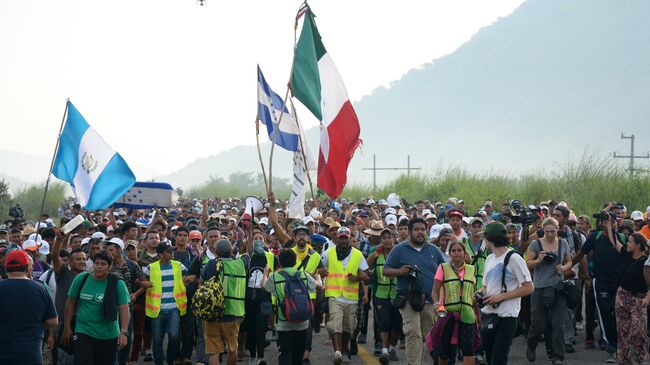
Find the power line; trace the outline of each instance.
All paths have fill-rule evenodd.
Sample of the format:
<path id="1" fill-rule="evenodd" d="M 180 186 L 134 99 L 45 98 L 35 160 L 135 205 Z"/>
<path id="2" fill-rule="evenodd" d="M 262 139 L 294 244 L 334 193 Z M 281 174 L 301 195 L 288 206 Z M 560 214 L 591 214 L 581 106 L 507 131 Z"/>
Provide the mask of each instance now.
<path id="1" fill-rule="evenodd" d="M 635 172 L 642 169 L 635 169 L 634 164 L 635 159 L 650 159 L 650 153 L 646 151 L 646 155 L 635 155 L 635 135 L 633 134 L 627 136 L 622 133 L 620 139 L 630 139 L 630 154 L 626 156 L 627 155 L 618 155 L 615 151 L 613 157 L 616 158 L 629 158 L 629 167 L 628 169 L 631 176 L 633 176 Z"/>

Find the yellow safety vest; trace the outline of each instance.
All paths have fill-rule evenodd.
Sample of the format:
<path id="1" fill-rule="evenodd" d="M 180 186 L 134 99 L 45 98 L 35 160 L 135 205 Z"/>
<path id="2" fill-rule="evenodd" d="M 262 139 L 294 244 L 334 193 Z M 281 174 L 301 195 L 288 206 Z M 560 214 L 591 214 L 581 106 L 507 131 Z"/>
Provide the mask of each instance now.
<path id="1" fill-rule="evenodd" d="M 383 275 L 383 267 L 385 263 L 386 259 L 384 253 L 376 253 L 377 257 L 375 271 L 377 279 L 377 287 L 375 293 L 375 297 L 379 299 L 391 299 L 393 300 L 397 298 L 396 282 L 396 278 Z"/>
<path id="2" fill-rule="evenodd" d="M 242 259 L 220 259 L 223 264 L 223 277 L 222 281 L 225 293 L 225 309 L 224 314 L 242 318 L 245 314 L 246 276 L 246 270 Z"/>
<path id="3" fill-rule="evenodd" d="M 473 309 L 473 297 L 475 285 L 475 270 L 474 266 L 468 264 L 464 265 L 464 278 L 462 282 L 451 267 L 450 263 L 442 263 L 444 278 L 444 307 L 449 312 L 459 312 L 461 315 L 461 323 L 471 324 L 475 322 L 475 315 Z"/>
<path id="4" fill-rule="evenodd" d="M 162 275 L 159 261 L 149 264 L 150 278 L 150 282 L 154 285 L 146 290 L 146 316 L 152 318 L 157 318 L 159 315 L 162 296 Z M 175 260 L 171 260 L 170 262 L 172 266 L 173 273 L 174 287 L 173 292 L 175 300 L 176 306 L 179 310 L 181 316 L 185 315 L 187 307 L 187 300 L 186 289 L 183 281 L 181 263 Z"/>
<path id="5" fill-rule="evenodd" d="M 351 252 L 351 256 L 345 270 L 343 268 L 342 262 L 338 260 L 336 253 L 336 246 L 327 251 L 328 259 L 328 273 L 325 284 L 325 297 L 342 297 L 349 300 L 359 300 L 359 281 L 352 283 L 347 279 L 348 274 L 357 275 L 361 261 L 363 257 L 362 253 L 357 248 L 352 248 Z"/>
<path id="6" fill-rule="evenodd" d="M 302 261 L 297 261 L 293 268 L 298 269 L 300 266 L 300 270 L 313 276 L 316 272 L 316 270 L 321 258 L 319 254 L 315 250 L 310 250 L 309 254 L 309 259 L 306 265 L 302 265 Z M 310 292 L 309 294 L 311 299 L 316 299 L 316 292 Z M 292 249 L 296 252 L 296 246 Z"/>
<path id="7" fill-rule="evenodd" d="M 470 243 L 469 238 L 464 238 L 462 241 L 472 261 L 473 266 L 475 266 L 476 290 L 482 288 L 483 277 L 484 271 L 485 262 L 488 255 L 487 249 L 481 251 L 479 246 L 479 252 L 474 252 L 472 248 Z"/>

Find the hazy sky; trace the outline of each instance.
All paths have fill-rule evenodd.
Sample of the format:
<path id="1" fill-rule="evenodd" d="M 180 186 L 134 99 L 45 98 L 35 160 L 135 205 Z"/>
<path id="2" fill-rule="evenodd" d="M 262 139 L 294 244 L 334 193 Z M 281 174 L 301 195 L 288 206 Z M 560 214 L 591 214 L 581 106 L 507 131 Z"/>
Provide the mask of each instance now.
<path id="1" fill-rule="evenodd" d="M 295 15 L 301 1 L 239 1 L 207 0 L 207 7 L 199 7 L 195 0 L 122 0 L 102 1 L 76 0 L 2 0 L 0 4 L 0 122 L 3 132 L 1 149 L 51 157 L 63 111 L 65 98 L 69 97 L 87 120 L 133 168 L 139 178 L 171 172 L 200 157 L 212 155 L 239 144 L 254 144 L 254 123 L 256 111 L 256 63 L 260 65 L 268 81 L 278 94 L 284 95 L 291 65 Z M 314 0 L 310 2 L 326 47 L 343 77 L 351 100 L 356 101 L 377 87 L 398 79 L 407 71 L 455 50 L 481 28 L 512 12 L 523 0 L 372 1 L 368 0 Z M 308 128 L 317 121 L 300 108 L 299 115 Z"/>

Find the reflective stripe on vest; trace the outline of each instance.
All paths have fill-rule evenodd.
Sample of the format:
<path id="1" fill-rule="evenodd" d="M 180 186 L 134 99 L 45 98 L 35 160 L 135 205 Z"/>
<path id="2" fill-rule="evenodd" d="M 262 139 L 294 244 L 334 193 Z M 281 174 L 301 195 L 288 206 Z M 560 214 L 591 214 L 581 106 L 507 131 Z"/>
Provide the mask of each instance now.
<path id="1" fill-rule="evenodd" d="M 223 280 L 222 280 L 225 296 L 225 308 L 224 315 L 229 315 L 239 317 L 244 316 L 245 312 L 246 277 L 246 270 L 242 259 L 221 259 L 223 266 Z"/>
<path id="2" fill-rule="evenodd" d="M 325 297 L 341 297 L 351 300 L 359 300 L 359 281 L 352 283 L 347 279 L 348 274 L 357 275 L 361 261 L 363 257 L 362 253 L 357 248 L 352 248 L 349 261 L 344 271 L 342 262 L 338 260 L 336 253 L 336 246 L 327 251 L 328 259 L 328 274 L 325 283 Z"/>
<path id="3" fill-rule="evenodd" d="M 462 282 L 459 278 L 451 267 L 450 263 L 442 263 L 444 278 L 443 286 L 444 288 L 444 303 L 445 309 L 449 312 L 460 312 L 462 323 L 470 324 L 475 322 L 475 316 L 473 308 L 473 301 L 475 274 L 475 269 L 472 265 L 464 264 L 464 279 Z M 462 283 L 462 297 L 461 294 L 461 283 Z"/>
<path id="4" fill-rule="evenodd" d="M 385 255 L 382 253 L 377 255 L 376 268 L 375 270 L 377 278 L 377 287 L 375 297 L 379 299 L 396 299 L 397 295 L 396 286 L 396 278 L 391 277 L 387 277 L 383 275 L 383 267 L 386 260 Z"/>
<path id="5" fill-rule="evenodd" d="M 153 285 L 152 287 L 147 289 L 145 299 L 146 305 L 145 309 L 147 317 L 154 318 L 158 317 L 160 310 L 162 295 L 162 275 L 159 260 L 149 265 L 150 277 L 150 281 Z M 185 315 L 187 307 L 187 300 L 186 289 L 183 281 L 181 263 L 175 260 L 170 261 L 172 267 L 174 284 L 173 294 L 175 299 L 176 307 L 179 309 L 180 315 Z"/>
<path id="6" fill-rule="evenodd" d="M 267 264 L 269 267 L 272 273 L 275 271 L 274 268 L 275 257 L 272 252 L 266 251 L 265 250 L 265 255 L 267 260 Z M 271 298 L 272 305 L 275 305 L 276 303 L 276 299 L 273 295 Z"/>

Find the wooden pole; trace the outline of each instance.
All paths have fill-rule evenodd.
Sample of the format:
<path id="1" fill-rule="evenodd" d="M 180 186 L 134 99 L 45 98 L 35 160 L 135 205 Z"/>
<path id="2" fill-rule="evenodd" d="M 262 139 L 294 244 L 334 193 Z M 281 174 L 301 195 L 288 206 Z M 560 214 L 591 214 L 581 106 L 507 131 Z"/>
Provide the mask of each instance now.
<path id="1" fill-rule="evenodd" d="M 309 184 L 312 199 L 315 203 L 315 196 L 309 168 L 307 162 L 304 143 L 302 138 L 307 136 L 303 136 L 303 130 L 300 125 L 295 108 L 294 102 L 290 99 L 292 110 L 294 115 L 295 121 L 299 129 L 300 134 L 299 135 L 300 147 L 306 173 Z"/>
<path id="2" fill-rule="evenodd" d="M 260 162 L 263 175 L 265 187 L 268 196 L 269 191 L 269 187 L 263 162 L 259 140 L 259 114 L 258 116 L 257 114 L 255 123 L 256 125 L 256 141 L 259 160 Z"/>
<path id="3" fill-rule="evenodd" d="M 51 177 L 51 174 L 60 142 L 60 138 L 65 122 L 67 114 L 68 108 L 68 104 L 71 98 L 67 98 L 66 101 L 63 115 L 60 126 L 60 129 L 58 133 L 54 151 L 52 156 L 50 168 L 49 168 L 45 186 L 44 193 L 39 215 L 35 221 L 40 223 L 40 220 L 43 214 L 46 197 Z M 36 228 L 38 230 L 38 223 Z"/>

